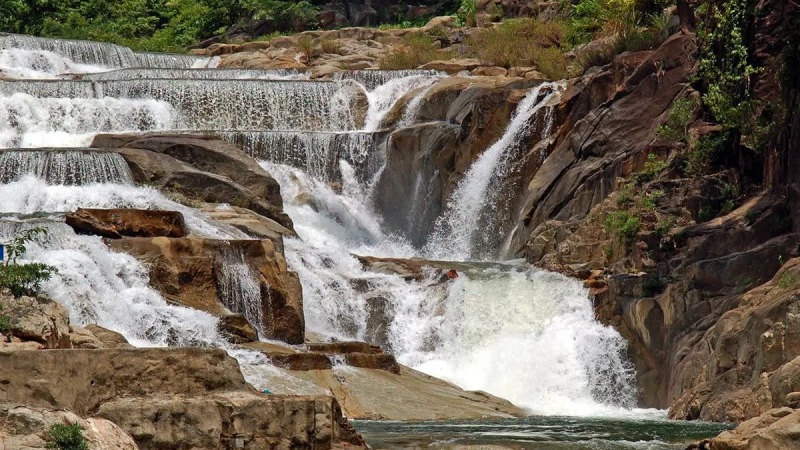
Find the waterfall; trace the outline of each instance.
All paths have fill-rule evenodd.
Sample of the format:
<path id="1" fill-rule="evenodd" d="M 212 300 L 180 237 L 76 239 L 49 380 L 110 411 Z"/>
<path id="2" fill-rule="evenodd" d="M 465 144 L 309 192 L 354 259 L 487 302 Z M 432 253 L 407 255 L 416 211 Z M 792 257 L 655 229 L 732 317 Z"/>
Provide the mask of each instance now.
<path id="1" fill-rule="evenodd" d="M 226 79 L 230 80 L 239 79 L 284 80 L 308 80 L 310 74 L 293 69 L 272 69 L 268 70 L 250 69 L 174 69 L 152 68 L 130 68 L 83 75 L 81 79 L 96 80 L 123 80 L 146 79 L 167 79 L 171 78 L 182 79 Z"/>
<path id="2" fill-rule="evenodd" d="M 259 160 L 268 161 L 272 163 L 289 165 L 303 169 L 306 173 L 317 179 L 327 181 L 341 181 L 339 160 L 343 160 L 355 168 L 360 181 L 366 183 L 383 165 L 385 156 L 382 144 L 387 133 L 350 132 L 346 133 L 291 131 L 278 131 L 274 132 L 258 131 L 222 131 L 217 133 L 222 139 L 240 146 L 250 155 Z"/>
<path id="3" fill-rule="evenodd" d="M 541 120 L 539 127 L 541 140 L 551 133 L 553 116 L 548 102 L 562 90 L 563 86 L 557 83 L 544 83 L 531 90 L 519 104 L 502 137 L 490 147 L 473 163 L 448 200 L 445 210 L 436 222 L 435 229 L 426 246 L 426 254 L 435 259 L 465 260 L 481 256 L 488 251 L 480 246 L 479 237 L 479 230 L 486 230 L 486 222 L 480 220 L 483 211 L 488 209 L 491 215 L 497 196 L 498 178 L 506 174 L 509 167 L 508 163 L 521 142 L 531 131 L 536 129 L 537 119 Z"/>
<path id="4" fill-rule="evenodd" d="M 0 33 L 0 49 L 10 49 L 43 50 L 56 53 L 78 63 L 111 68 L 140 67 L 187 68 L 199 65 L 203 66 L 210 64 L 211 58 L 188 55 L 148 53 L 135 53 L 129 48 L 109 43 L 79 40 L 55 39 L 13 34 Z"/>
<path id="5" fill-rule="evenodd" d="M 66 74 L 101 72 L 108 69 L 101 66 L 77 63 L 54 52 L 43 50 L 33 50 L 12 48 L 0 50 L 0 75 L 13 79 L 55 79 Z"/>
<path id="6" fill-rule="evenodd" d="M 367 91 L 371 91 L 382 85 L 384 85 L 393 80 L 404 78 L 429 77 L 441 77 L 446 75 L 445 73 L 432 70 L 358 70 L 356 71 L 345 71 L 334 73 L 334 80 L 354 80 L 363 86 Z"/>
<path id="7" fill-rule="evenodd" d="M 387 234 L 370 200 L 373 179 L 384 170 L 386 131 L 376 132 L 391 111 L 400 124 L 412 124 L 429 87 L 443 74 L 430 71 L 360 71 L 337 74 L 334 81 L 312 81 L 301 71 L 208 70 L 217 60 L 192 56 L 139 53 L 111 44 L 0 34 L 0 48 L 7 62 L 6 73 L 19 73 L 26 81 L 0 81 L 0 147 L 84 147 L 97 132 L 198 130 L 240 145 L 279 181 L 287 213 L 292 217 L 299 237 L 284 239 L 287 264 L 301 276 L 307 329 L 324 336 L 381 343 L 403 363 L 461 386 L 499 395 L 534 412 L 549 414 L 615 414 L 633 404 L 632 371 L 624 359 L 625 343 L 617 332 L 596 322 L 588 292 L 577 282 L 521 264 L 460 262 L 428 263 L 441 269 L 456 268 L 461 276 L 454 280 L 442 279 L 441 270 L 425 267 L 411 281 L 389 271 L 377 271 L 354 255 L 412 258 L 421 252 L 399 236 Z M 42 224 L 50 230 L 45 240 L 30 244 L 23 258 L 56 266 L 59 273 L 43 286 L 46 293 L 66 306 L 75 324 L 95 323 L 123 333 L 136 346 L 197 345 L 222 347 L 238 359 L 247 380 L 259 388 L 288 393 L 327 393 L 270 365 L 264 355 L 232 347 L 216 332 L 217 319 L 206 313 L 171 305 L 149 286 L 147 269 L 129 254 L 111 252 L 99 237 L 78 235 L 61 222 L 63 213 L 81 207 L 180 210 L 194 236 L 230 240 L 247 239 L 242 231 L 210 221 L 204 213 L 169 200 L 153 188 L 134 186 L 116 153 L 76 150 L 9 150 L 0 153 L 0 241 L 9 239 L 25 227 Z M 563 87 L 546 82 L 524 97 L 502 138 L 482 154 L 457 187 L 425 251 L 432 256 L 466 259 L 483 255 L 480 229 L 491 229 L 492 203 L 499 197 L 503 176 L 515 165 L 524 140 L 546 138 L 554 118 L 549 104 Z M 264 337 L 262 282 L 233 243 L 214 264 L 221 299 L 230 310 L 243 314 Z M 63 72 L 99 72 L 73 80 L 34 81 L 30 78 L 58 78 L 64 68 Z M 419 179 L 417 202 L 423 202 L 427 186 Z"/>
<path id="8" fill-rule="evenodd" d="M 8 96 L 0 96 L 0 147 L 18 147 L 87 146 L 95 134 L 101 132 L 119 132 L 141 130 L 164 130 L 176 127 L 179 122 L 178 112 L 166 102 L 151 100 L 123 100 L 111 98 L 95 99 L 49 98 L 36 98 L 27 94 L 18 93 Z"/>
<path id="9" fill-rule="evenodd" d="M 370 131 L 374 131 L 380 128 L 383 120 L 397 101 L 413 90 L 431 86 L 442 77 L 435 75 L 412 75 L 407 77 L 389 79 L 386 83 L 382 84 L 368 92 L 367 96 L 369 104 L 365 126 L 365 130 Z"/>
<path id="10" fill-rule="evenodd" d="M 0 150 L 0 183 L 9 183 L 31 174 L 45 180 L 48 184 L 81 185 L 93 183 L 112 183 L 133 184 L 133 179 L 130 170 L 127 164 L 119 154 L 92 149 L 80 150 L 58 149 L 31 149 L 27 150 Z"/>
<path id="11" fill-rule="evenodd" d="M 270 312 L 270 310 L 262 311 L 262 295 L 258 276 L 247 263 L 241 248 L 237 247 L 227 247 L 215 265 L 215 270 L 217 274 L 217 281 L 220 298 L 225 306 L 233 312 L 242 314 L 255 329 L 261 338 L 267 336 L 261 312 Z"/>

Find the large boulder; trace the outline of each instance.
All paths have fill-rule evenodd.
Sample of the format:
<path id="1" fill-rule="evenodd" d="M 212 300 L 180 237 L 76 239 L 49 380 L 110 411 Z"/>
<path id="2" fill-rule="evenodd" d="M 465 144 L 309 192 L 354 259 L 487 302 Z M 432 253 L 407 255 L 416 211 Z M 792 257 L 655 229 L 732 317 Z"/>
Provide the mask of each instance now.
<path id="1" fill-rule="evenodd" d="M 800 411 L 785 407 L 770 410 L 759 416 L 741 423 L 736 429 L 723 432 L 717 437 L 710 441 L 711 448 L 715 450 L 791 450 L 800 448 Z"/>
<path id="2" fill-rule="evenodd" d="M 10 327 L 9 334 L 25 341 L 34 341 L 41 344 L 46 348 L 70 348 L 70 339 L 69 317 L 65 308 L 59 304 L 43 296 L 33 297 L 23 296 L 15 298 L 8 290 L 0 290 L 0 317 L 8 317 Z"/>
<path id="3" fill-rule="evenodd" d="M 155 237 L 159 236 L 172 237 L 185 237 L 188 233 L 182 213 L 171 211 L 162 211 L 131 209 L 86 209 L 80 208 L 76 211 L 66 215 L 65 222 L 79 234 L 92 234 L 114 239 L 118 239 L 124 236 L 137 237 Z"/>
<path id="4" fill-rule="evenodd" d="M 198 135 L 160 135 L 156 134 L 138 135 L 118 135 L 100 134 L 93 139 L 92 147 L 119 149 L 118 153 L 123 156 L 130 167 L 136 182 L 149 184 L 175 191 L 187 196 L 208 202 L 223 203 L 245 207 L 274 220 L 289 229 L 293 228 L 290 218 L 283 212 L 279 184 L 253 159 L 248 156 L 239 148 L 214 137 Z"/>
<path id="5" fill-rule="evenodd" d="M 289 343 L 298 344 L 304 341 L 304 320 L 302 304 L 302 290 L 297 274 L 289 270 L 283 255 L 271 240 L 221 240 L 186 238 L 161 238 L 125 238 L 108 242 L 112 249 L 129 253 L 144 262 L 150 270 L 150 283 L 169 301 L 204 311 L 220 317 L 227 316 L 232 312 L 243 314 L 255 329 L 264 332 L 264 338 L 281 340 Z M 249 333 L 234 332 L 236 342 Z"/>

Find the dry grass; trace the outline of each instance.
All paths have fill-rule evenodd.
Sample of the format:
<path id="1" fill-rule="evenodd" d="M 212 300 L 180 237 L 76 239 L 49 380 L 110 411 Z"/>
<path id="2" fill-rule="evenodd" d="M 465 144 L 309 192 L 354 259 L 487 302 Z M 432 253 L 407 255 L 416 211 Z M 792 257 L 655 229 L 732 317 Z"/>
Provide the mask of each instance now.
<path id="1" fill-rule="evenodd" d="M 315 46 L 312 39 L 308 36 L 301 36 L 296 42 L 297 47 L 307 58 L 309 61 L 315 54 Z"/>
<path id="2" fill-rule="evenodd" d="M 413 69 L 431 61 L 452 59 L 456 53 L 449 49 L 443 50 L 429 37 L 415 32 L 404 37 L 402 42 L 394 48 L 392 52 L 379 61 L 379 67 L 384 70 L 394 70 Z"/>
<path id="3" fill-rule="evenodd" d="M 338 40 L 325 37 L 320 39 L 319 43 L 324 53 L 333 54 L 340 54 L 342 47 L 342 43 Z"/>
<path id="4" fill-rule="evenodd" d="M 560 79 L 567 76 L 567 64 L 561 49 L 561 43 L 565 34 L 565 28 L 562 23 L 555 21 L 545 23 L 529 18 L 508 20 L 493 28 L 481 31 L 469 39 L 471 46 L 482 63 L 509 68 L 516 66 L 533 66 L 551 79 Z"/>

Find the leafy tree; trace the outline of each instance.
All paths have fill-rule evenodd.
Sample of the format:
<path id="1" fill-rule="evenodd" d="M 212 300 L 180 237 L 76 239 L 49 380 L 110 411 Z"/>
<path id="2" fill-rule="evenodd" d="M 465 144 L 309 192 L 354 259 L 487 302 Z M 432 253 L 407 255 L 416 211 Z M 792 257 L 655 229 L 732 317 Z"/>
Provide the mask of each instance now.
<path id="1" fill-rule="evenodd" d="M 42 263 L 32 263 L 18 264 L 17 260 L 26 250 L 26 244 L 35 240 L 38 236 L 46 234 L 46 229 L 42 227 L 36 227 L 24 231 L 5 245 L 8 255 L 6 262 L 0 268 L 0 288 L 9 288 L 15 297 L 26 295 L 35 295 L 40 291 L 42 283 L 46 281 L 56 272 L 56 268 Z"/>

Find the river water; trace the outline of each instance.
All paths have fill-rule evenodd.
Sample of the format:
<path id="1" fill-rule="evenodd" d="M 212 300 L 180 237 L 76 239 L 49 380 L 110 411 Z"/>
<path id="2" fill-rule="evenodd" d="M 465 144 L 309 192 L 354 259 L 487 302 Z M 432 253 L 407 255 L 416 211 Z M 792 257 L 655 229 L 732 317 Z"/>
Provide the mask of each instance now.
<path id="1" fill-rule="evenodd" d="M 461 445 L 497 445 L 535 449 L 665 449 L 715 434 L 725 426 L 666 421 L 664 411 L 636 409 L 635 372 L 625 356 L 627 343 L 616 331 L 597 322 L 588 293 L 579 282 L 514 261 L 495 261 L 498 245 L 495 203 L 501 179 L 511 170 L 519 142 L 548 138 L 553 128 L 553 103 L 564 89 L 563 83 L 545 83 L 527 91 L 501 138 L 487 148 L 464 175 L 429 234 L 423 237 L 388 233 L 372 202 L 379 179 L 385 176 L 386 148 L 391 130 L 382 129 L 383 120 L 401 98 L 410 96 L 397 126 L 414 126 L 424 93 L 444 74 L 422 71 L 345 73 L 330 81 L 312 81 L 302 72 L 213 69 L 216 60 L 176 55 L 140 54 L 115 45 L 0 35 L 0 71 L 19 81 L 0 81 L 0 148 L 60 147 L 0 152 L 0 239 L 9 239 L 22 228 L 43 224 L 51 230 L 47 241 L 31 245 L 24 258 L 57 266 L 59 273 L 43 287 L 48 294 L 66 306 L 75 324 L 97 323 L 120 332 L 138 346 L 209 345 L 223 347 L 238 359 L 248 380 L 258 387 L 279 376 L 284 382 L 274 393 L 319 394 L 320 389 L 270 365 L 262 355 L 232 348 L 217 334 L 215 317 L 169 304 L 148 283 L 146 268 L 130 256 L 111 252 L 98 237 L 78 236 L 61 222 L 64 213 L 80 207 L 169 209 L 183 212 L 193 233 L 215 239 L 247 238 L 239 231 L 215 224 L 199 212 L 169 200 L 151 187 L 135 186 L 115 155 L 82 150 L 98 132 L 190 131 L 215 134 L 241 146 L 280 182 L 286 211 L 292 217 L 299 237 L 285 239 L 286 260 L 302 281 L 307 331 L 327 339 L 371 341 L 393 353 L 401 363 L 469 390 L 482 390 L 508 400 L 532 414 L 526 419 L 430 423 L 360 422 L 356 425 L 376 448 L 451 447 Z M 412 280 L 365 267 L 355 255 L 446 260 L 461 276 L 443 286 L 438 272 L 426 268 L 422 279 Z M 232 301 L 248 316 L 259 297 L 231 254 L 224 279 Z M 427 202 L 422 184 L 412 203 Z M 357 104 L 367 104 L 364 118 L 357 114 Z"/>

